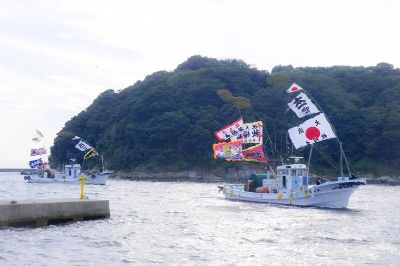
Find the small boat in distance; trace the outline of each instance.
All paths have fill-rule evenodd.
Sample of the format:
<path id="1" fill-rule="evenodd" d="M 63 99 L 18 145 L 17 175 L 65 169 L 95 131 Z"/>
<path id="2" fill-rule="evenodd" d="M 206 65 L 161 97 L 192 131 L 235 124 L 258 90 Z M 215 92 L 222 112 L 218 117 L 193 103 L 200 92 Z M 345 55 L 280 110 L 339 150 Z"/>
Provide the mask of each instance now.
<path id="1" fill-rule="evenodd" d="M 56 171 L 50 168 L 48 163 L 40 158 L 29 162 L 29 166 L 33 169 L 21 172 L 24 176 L 24 179 L 29 183 L 45 183 L 54 182 L 73 183 L 80 184 L 80 178 L 83 174 L 85 184 L 105 185 L 112 171 L 105 170 L 103 156 L 101 155 L 101 168 L 97 171 L 93 172 L 81 170 L 81 164 L 76 163 L 76 159 L 70 159 L 71 163 L 64 166 L 61 172 Z M 77 136 L 76 136 L 71 140 L 76 140 L 80 141 L 74 146 L 81 151 L 86 152 L 83 158 L 84 161 L 90 158 L 99 156 L 99 153 L 85 140 Z M 31 155 L 45 154 L 46 152 L 44 148 L 42 149 L 32 149 Z M 33 139 L 37 139 L 40 141 L 39 136 Z M 44 136 L 39 132 L 42 138 Z"/>
<path id="2" fill-rule="evenodd" d="M 29 173 L 26 172 L 24 178 L 28 183 L 46 183 L 53 182 L 74 183 L 79 184 L 81 175 L 85 176 L 84 177 L 85 184 L 105 185 L 109 176 L 112 172 L 112 171 L 100 169 L 100 171 L 94 173 L 86 172 L 82 172 L 80 164 L 73 163 L 64 166 L 64 171 L 60 172 L 57 172 L 49 168 L 45 168 L 37 169 Z"/>

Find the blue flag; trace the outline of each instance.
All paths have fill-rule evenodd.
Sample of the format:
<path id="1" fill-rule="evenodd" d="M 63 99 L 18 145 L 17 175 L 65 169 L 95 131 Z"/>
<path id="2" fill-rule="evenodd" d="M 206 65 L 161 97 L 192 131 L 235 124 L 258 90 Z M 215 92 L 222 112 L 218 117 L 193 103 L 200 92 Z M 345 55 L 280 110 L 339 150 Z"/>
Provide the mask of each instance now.
<path id="1" fill-rule="evenodd" d="M 29 161 L 29 166 L 34 169 L 34 168 L 38 168 L 39 166 L 43 165 L 43 161 L 40 159 L 35 160 Z"/>

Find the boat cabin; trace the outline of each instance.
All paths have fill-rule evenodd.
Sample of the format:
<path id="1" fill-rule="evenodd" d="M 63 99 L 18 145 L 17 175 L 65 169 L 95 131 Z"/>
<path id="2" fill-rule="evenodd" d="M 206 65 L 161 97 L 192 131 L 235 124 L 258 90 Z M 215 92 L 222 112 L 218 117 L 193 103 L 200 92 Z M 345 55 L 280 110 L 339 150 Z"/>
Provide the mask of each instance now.
<path id="1" fill-rule="evenodd" d="M 70 177 L 75 178 L 79 177 L 79 176 L 81 172 L 81 168 L 80 164 L 74 164 L 72 165 L 65 165 L 65 170 L 64 175 Z"/>
<path id="2" fill-rule="evenodd" d="M 302 190 L 308 188 L 308 170 L 306 164 L 289 164 L 287 165 L 282 165 L 277 167 L 277 172 L 279 191 L 285 192 L 290 192 Z"/>

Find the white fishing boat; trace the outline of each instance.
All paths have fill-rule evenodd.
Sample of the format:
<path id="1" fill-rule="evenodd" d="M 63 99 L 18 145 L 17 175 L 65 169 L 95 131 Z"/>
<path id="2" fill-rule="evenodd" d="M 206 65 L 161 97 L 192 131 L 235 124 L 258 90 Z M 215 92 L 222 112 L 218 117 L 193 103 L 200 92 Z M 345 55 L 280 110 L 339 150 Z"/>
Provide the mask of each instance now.
<path id="1" fill-rule="evenodd" d="M 333 127 L 318 104 L 314 105 L 303 88 L 294 83 L 287 91 L 288 93 L 301 92 L 288 103 L 288 107 L 294 111 L 298 118 L 302 118 L 312 115 L 317 115 L 288 130 L 288 133 L 293 145 L 297 149 L 301 149 L 307 146 L 311 147 L 309 153 L 308 163 L 301 162 L 302 157 L 289 157 L 294 161 L 276 166 L 276 173 L 269 164 L 265 174 L 252 174 L 244 184 L 231 184 L 217 187 L 223 192 L 225 199 L 285 205 L 320 207 L 329 208 L 347 208 L 351 194 L 355 191 L 358 186 L 366 184 L 366 178 L 357 178 L 351 170 L 340 141 Z M 241 118 L 234 123 L 220 130 L 215 133 L 218 139 L 228 141 L 214 145 L 214 157 L 230 161 L 254 161 L 266 163 L 267 161 L 264 151 L 260 148 L 261 144 L 242 150 L 243 143 L 261 143 L 246 141 L 246 125 Z M 340 174 L 336 180 L 323 182 L 318 176 L 315 184 L 310 184 L 310 162 L 314 146 L 318 142 L 334 138 L 338 140 L 340 152 Z M 348 174 L 344 175 L 343 166 L 345 160 Z M 258 139 L 263 138 L 258 133 Z"/>
<path id="2" fill-rule="evenodd" d="M 31 172 L 25 173 L 24 178 L 28 183 L 48 183 L 52 182 L 73 183 L 79 184 L 81 176 L 83 175 L 85 184 L 105 185 L 109 176 L 113 172 L 106 170 L 100 170 L 102 171 L 92 173 L 88 172 L 81 172 L 81 164 L 70 164 L 64 166 L 64 171 L 58 172 L 48 168 L 37 169 Z"/>
<path id="3" fill-rule="evenodd" d="M 101 167 L 99 171 L 92 172 L 88 171 L 82 171 L 80 164 L 75 163 L 77 159 L 71 159 L 71 164 L 65 165 L 63 171 L 59 172 L 54 170 L 49 167 L 47 162 L 42 158 L 30 161 L 29 164 L 32 169 L 33 170 L 23 171 L 24 179 L 29 183 L 48 183 L 52 182 L 73 183 L 79 184 L 82 176 L 84 179 L 84 183 L 86 184 L 105 185 L 112 171 L 105 170 L 103 156 L 101 156 Z M 85 140 L 77 136 L 76 136 L 71 140 L 80 140 L 75 146 L 80 151 L 86 152 L 83 157 L 83 161 L 93 157 L 99 156 L 99 153 Z M 43 148 L 31 150 L 31 156 L 43 155 L 47 151 Z M 33 140 L 37 142 L 40 142 L 43 135 L 40 131 L 36 131 L 40 133 Z"/>
<path id="4" fill-rule="evenodd" d="M 308 206 L 330 208 L 345 208 L 348 206 L 349 198 L 358 186 L 366 184 L 366 178 L 357 178 L 345 176 L 340 177 L 335 181 L 328 181 L 324 183 L 309 185 L 308 167 L 305 164 L 297 163 L 281 165 L 277 167 L 277 173 L 275 177 L 270 171 L 265 174 L 253 174 L 248 181 L 246 185 L 242 184 L 231 184 L 220 187 L 223 192 L 226 199 L 276 204 L 300 206 Z"/>

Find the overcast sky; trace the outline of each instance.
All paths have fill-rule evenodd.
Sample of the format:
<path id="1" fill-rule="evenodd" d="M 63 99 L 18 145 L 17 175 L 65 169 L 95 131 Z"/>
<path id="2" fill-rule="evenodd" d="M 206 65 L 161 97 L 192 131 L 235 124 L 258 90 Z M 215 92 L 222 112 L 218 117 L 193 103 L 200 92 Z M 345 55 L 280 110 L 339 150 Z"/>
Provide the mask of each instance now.
<path id="1" fill-rule="evenodd" d="M 0 0 L 0 167 L 28 167 L 30 149 L 39 146 L 31 141 L 37 128 L 46 136 L 43 145 L 49 148 L 57 134 L 68 120 L 92 103 L 98 94 L 107 89 L 121 90 L 157 70 L 172 70 L 192 55 L 200 55 L 222 59 L 231 58 L 241 59 L 259 69 L 271 70 L 274 65 L 313 66 L 354 65 L 370 66 L 382 62 L 387 62 L 400 67 L 400 39 L 399 35 L 400 17 L 400 1 L 356 1 L 346 0 L 320 1 L 282 0 L 268 1 L 188 0 L 98 1 L 44 1 Z"/>

